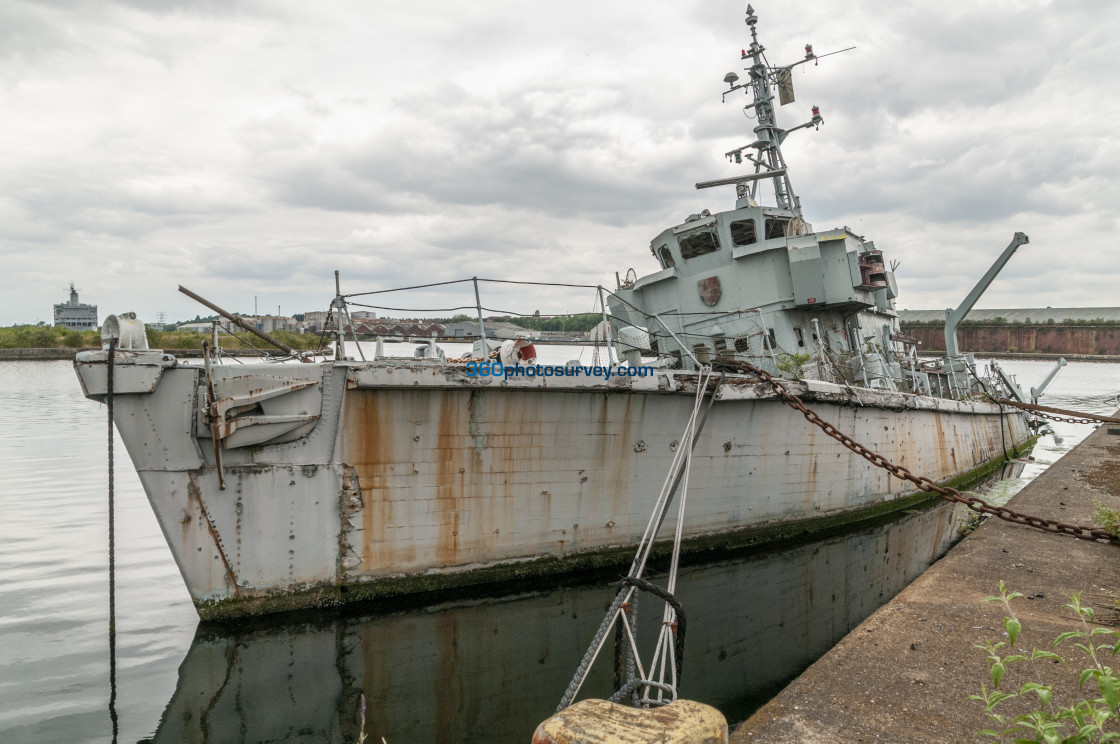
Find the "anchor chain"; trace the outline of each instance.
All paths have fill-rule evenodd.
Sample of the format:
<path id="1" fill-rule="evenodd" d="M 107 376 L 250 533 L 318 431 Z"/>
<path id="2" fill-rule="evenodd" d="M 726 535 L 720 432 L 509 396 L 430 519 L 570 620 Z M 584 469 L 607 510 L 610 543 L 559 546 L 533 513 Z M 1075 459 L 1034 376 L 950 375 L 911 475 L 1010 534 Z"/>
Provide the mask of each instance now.
<path id="1" fill-rule="evenodd" d="M 1012 523 L 1034 527 L 1048 532 L 1088 539 L 1104 540 L 1114 544 L 1120 544 L 1120 538 L 1103 528 L 1074 525 L 1024 514 L 1002 506 L 994 506 L 976 496 L 966 496 L 956 489 L 939 485 L 926 477 L 914 475 L 909 469 L 892 463 L 881 455 L 860 444 L 828 422 L 822 419 L 769 373 L 746 362 L 737 361 L 732 364 L 741 370 L 755 375 L 767 383 L 779 398 L 799 412 L 810 422 L 852 451 L 878 467 L 885 469 L 897 478 L 910 482 L 922 491 L 934 493 L 949 501 L 963 504 L 971 510 L 983 514 L 987 514 Z"/>
<path id="2" fill-rule="evenodd" d="M 1058 422 L 1081 424 L 1115 423 L 1120 424 L 1120 418 L 1088 413 L 1073 411 L 1014 401 L 1007 399 L 990 399 L 995 403 L 1009 406 L 1032 412 L 1040 418 Z"/>

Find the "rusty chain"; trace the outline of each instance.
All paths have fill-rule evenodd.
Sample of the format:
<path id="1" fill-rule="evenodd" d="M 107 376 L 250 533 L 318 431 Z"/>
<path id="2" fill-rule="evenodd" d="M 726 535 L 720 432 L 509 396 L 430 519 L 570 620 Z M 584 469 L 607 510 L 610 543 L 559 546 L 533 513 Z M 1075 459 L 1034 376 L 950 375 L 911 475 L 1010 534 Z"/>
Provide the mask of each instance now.
<path id="1" fill-rule="evenodd" d="M 1079 412 L 1020 402 L 1007 399 L 999 399 L 989 398 L 991 402 L 1021 409 L 1032 413 L 1041 418 L 1057 422 L 1080 424 L 1120 423 L 1120 419 L 1113 417 L 1096 414 Z"/>
<path id="2" fill-rule="evenodd" d="M 1083 418 L 1075 418 L 1039 412 L 1034 413 L 1039 418 L 1055 422 L 1078 424 L 1099 424 L 1100 422 L 1095 419 Z"/>
<path id="3" fill-rule="evenodd" d="M 881 455 L 870 450 L 822 419 L 769 373 L 746 362 L 733 362 L 735 367 L 755 375 L 768 384 L 779 398 L 799 412 L 811 423 L 855 453 L 877 466 L 888 471 L 897 478 L 910 482 L 922 491 L 938 494 L 947 501 L 961 503 L 971 510 L 981 514 L 987 514 L 1012 523 L 1038 528 L 1051 533 L 1064 534 L 1080 538 L 1105 540 L 1114 544 L 1120 544 L 1120 538 L 1103 528 L 1074 525 L 1024 514 L 1003 506 L 994 506 L 976 496 L 966 496 L 956 489 L 939 485 L 928 478 L 914 475 L 909 469 L 892 463 Z"/>

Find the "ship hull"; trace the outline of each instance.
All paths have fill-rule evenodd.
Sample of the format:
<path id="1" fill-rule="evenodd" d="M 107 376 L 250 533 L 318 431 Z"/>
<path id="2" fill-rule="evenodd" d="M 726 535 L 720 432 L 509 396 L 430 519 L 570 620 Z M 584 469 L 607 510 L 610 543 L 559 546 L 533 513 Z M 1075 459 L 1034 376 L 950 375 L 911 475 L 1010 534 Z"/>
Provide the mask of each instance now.
<path id="1" fill-rule="evenodd" d="M 627 561 L 643 531 L 693 406 L 696 375 L 662 371 L 644 378 L 515 378 L 503 381 L 468 376 L 462 367 L 414 361 L 215 367 L 210 395 L 204 370 L 145 351 L 117 359 L 114 401 L 118 427 L 193 599 L 204 618 L 234 616 L 577 570 Z M 848 523 L 912 504 L 925 496 L 841 446 L 755 381 L 730 378 L 722 384 L 695 444 L 688 489 L 684 536 L 688 549 L 738 546 Z M 1032 441 L 1025 417 L 987 404 L 810 383 L 789 384 L 822 418 L 890 460 L 938 482 L 959 482 L 980 476 Z M 87 396 L 104 398 L 104 352 L 91 352 L 76 362 Z M 216 401 L 229 403 L 217 430 L 206 422 L 205 409 Z"/>

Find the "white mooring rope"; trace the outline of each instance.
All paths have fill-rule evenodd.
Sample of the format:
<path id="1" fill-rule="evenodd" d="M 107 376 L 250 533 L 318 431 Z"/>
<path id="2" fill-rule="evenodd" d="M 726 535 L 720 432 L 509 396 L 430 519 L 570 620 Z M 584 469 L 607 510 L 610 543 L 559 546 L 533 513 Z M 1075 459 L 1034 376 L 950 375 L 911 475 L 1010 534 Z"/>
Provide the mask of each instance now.
<path id="1" fill-rule="evenodd" d="M 638 702 L 645 706 L 663 705 L 676 699 L 680 673 L 677 662 L 677 612 L 667 600 L 661 628 L 648 675 L 642 663 L 633 629 L 627 619 L 626 610 L 636 589 L 634 583 L 624 583 L 609 608 L 562 699 L 556 711 L 563 710 L 572 704 L 615 623 L 621 621 L 631 658 L 636 667 L 637 679 L 631 679 L 612 698 L 620 698 L 640 690 Z M 706 416 L 701 420 L 701 405 L 712 375 L 711 366 L 703 366 L 699 372 L 693 408 L 638 547 L 626 579 L 646 584 L 642 578 L 655 541 L 679 485 L 681 493 L 679 501 L 667 592 L 671 597 L 676 586 L 692 451 Z M 713 403 L 719 387 L 711 393 Z M 655 689 L 657 697 L 650 697 Z"/>

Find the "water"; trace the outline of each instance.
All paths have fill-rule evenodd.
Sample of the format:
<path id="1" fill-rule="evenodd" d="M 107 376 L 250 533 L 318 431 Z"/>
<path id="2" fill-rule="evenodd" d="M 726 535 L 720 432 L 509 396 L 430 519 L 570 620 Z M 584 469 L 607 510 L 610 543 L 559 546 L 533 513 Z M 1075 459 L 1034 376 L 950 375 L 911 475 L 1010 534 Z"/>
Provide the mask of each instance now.
<path id="1" fill-rule="evenodd" d="M 585 584 L 541 587 L 509 597 L 451 596 L 437 606 L 368 608 L 247 629 L 202 629 L 123 447 L 117 439 L 117 710 L 120 741 L 356 741 L 359 695 L 367 699 L 366 731 L 373 741 L 527 741 L 535 724 L 552 712 L 612 594 L 609 576 Z M 0 462 L 5 476 L 0 480 L 0 742 L 110 741 L 105 408 L 83 398 L 69 362 L 0 362 Z M 733 720 L 741 719 L 912 578 L 945 549 L 953 535 L 954 511 L 946 506 L 805 545 L 687 568 L 680 581 L 690 624 L 684 680 L 687 696 L 714 704 Z M 1053 383 L 1044 403 L 1088 411 L 1112 412 L 1105 399 L 1120 391 L 1120 364 L 1069 364 Z M 1089 427 L 1055 423 L 1061 443 L 1044 436 L 1022 477 L 1000 485 L 1007 496 L 1079 441 Z M 1026 387 L 1042 379 L 1050 362 L 1004 362 Z M 564 362 L 580 351 L 541 345 L 542 362 Z M 589 694 L 603 695 L 609 682 L 609 663 L 590 682 Z M 656 614 L 647 600 L 645 618 Z"/>
<path id="2" fill-rule="evenodd" d="M 1106 363 L 1073 362 L 1064 366 L 1048 387 L 1039 402 L 1046 406 L 1113 416 L 1120 406 L 1116 399 L 1120 392 L 1120 364 Z M 1088 425 L 1054 422 L 1049 425 L 1054 434 L 1042 436 L 1032 452 L 1035 461 L 1028 463 L 1020 477 L 1009 478 L 991 486 L 988 498 L 994 503 L 1002 504 L 1084 438 L 1092 430 Z M 1035 360 L 999 360 L 998 364 L 1007 372 L 1016 377 L 1020 387 L 1028 395 L 1032 385 L 1037 386 L 1055 365 L 1055 361 Z M 978 366 L 987 365 L 990 360 L 978 359 Z"/>

